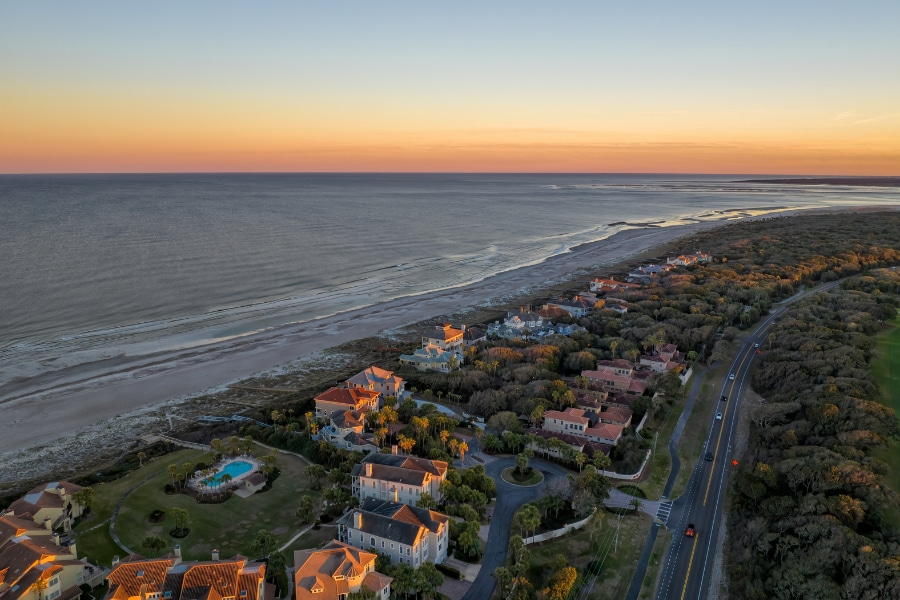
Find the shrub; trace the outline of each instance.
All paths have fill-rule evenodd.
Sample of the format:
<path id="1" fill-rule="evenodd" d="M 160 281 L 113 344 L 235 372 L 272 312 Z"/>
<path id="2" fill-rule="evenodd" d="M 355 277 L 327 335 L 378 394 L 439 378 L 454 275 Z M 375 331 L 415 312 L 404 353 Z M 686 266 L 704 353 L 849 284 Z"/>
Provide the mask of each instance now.
<path id="1" fill-rule="evenodd" d="M 461 579 L 461 574 L 459 570 L 450 566 L 442 564 L 436 564 L 435 566 L 437 570 L 450 577 L 457 579 Z"/>

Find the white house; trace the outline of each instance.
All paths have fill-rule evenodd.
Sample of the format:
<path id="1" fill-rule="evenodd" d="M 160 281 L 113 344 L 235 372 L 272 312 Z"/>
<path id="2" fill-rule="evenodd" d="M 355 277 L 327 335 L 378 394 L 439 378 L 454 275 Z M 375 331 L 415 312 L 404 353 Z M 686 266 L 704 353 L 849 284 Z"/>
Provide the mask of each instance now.
<path id="1" fill-rule="evenodd" d="M 401 378 L 395 375 L 390 371 L 373 366 L 371 366 L 355 375 L 346 381 L 348 387 L 368 390 L 380 393 L 383 398 L 390 396 L 402 398 L 405 391 L 405 381 Z"/>
<path id="2" fill-rule="evenodd" d="M 351 471 L 353 495 L 361 500 L 368 498 L 374 498 L 412 504 L 416 504 L 425 492 L 437 500 L 441 501 L 440 484 L 446 479 L 448 464 L 443 461 L 391 454 L 370 454 L 361 463 L 354 466 Z"/>

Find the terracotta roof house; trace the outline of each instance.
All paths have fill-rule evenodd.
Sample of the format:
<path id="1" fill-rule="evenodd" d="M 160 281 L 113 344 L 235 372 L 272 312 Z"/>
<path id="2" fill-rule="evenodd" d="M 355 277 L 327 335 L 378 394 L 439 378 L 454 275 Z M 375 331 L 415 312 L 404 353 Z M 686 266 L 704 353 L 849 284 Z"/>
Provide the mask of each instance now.
<path id="1" fill-rule="evenodd" d="M 590 284 L 590 290 L 593 292 L 602 292 L 619 290 L 636 289 L 641 287 L 639 284 L 622 282 L 617 281 L 613 279 L 607 279 L 595 278 Z"/>
<path id="2" fill-rule="evenodd" d="M 569 312 L 557 306 L 552 305 L 548 305 L 544 305 L 541 309 L 537 311 L 544 319 L 550 319 L 569 316 Z"/>
<path id="3" fill-rule="evenodd" d="M 581 375 L 590 381 L 601 384 L 606 387 L 609 391 L 617 393 L 626 393 L 632 381 L 631 375 L 623 375 L 619 374 L 612 368 L 603 367 L 595 370 L 588 370 L 582 371 Z"/>
<path id="4" fill-rule="evenodd" d="M 624 429 L 621 425 L 617 425 L 604 423 L 601 423 L 596 426 L 586 430 L 584 435 L 591 441 L 597 442 L 614 446 L 621 437 Z"/>
<path id="5" fill-rule="evenodd" d="M 617 374 L 631 377 L 634 372 L 634 366 L 631 362 L 624 359 L 613 359 L 611 360 L 601 360 L 597 361 L 597 367 L 602 368 L 600 367 L 612 369 Z"/>
<path id="6" fill-rule="evenodd" d="M 84 488 L 68 481 L 59 481 L 40 485 L 36 487 L 19 499 L 10 504 L 6 512 L 23 519 L 29 519 L 49 530 L 61 527 L 67 531 L 70 527 L 70 519 L 80 516 L 83 508 L 73 499 L 73 495 Z"/>
<path id="7" fill-rule="evenodd" d="M 435 346 L 447 351 L 460 350 L 463 345 L 463 339 L 464 333 L 462 329 L 455 329 L 449 324 L 444 324 L 437 327 L 422 337 L 422 347 Z"/>
<path id="8" fill-rule="evenodd" d="M 600 422 L 606 424 L 610 424 L 619 425 L 623 427 L 627 427 L 631 424 L 633 416 L 633 412 L 630 408 L 608 407 L 607 409 L 599 414 Z"/>
<path id="9" fill-rule="evenodd" d="M 393 396 L 399 398 L 403 397 L 405 390 L 405 381 L 401 378 L 395 375 L 390 371 L 373 366 L 371 366 L 345 381 L 349 388 L 360 388 L 380 393 L 384 397 Z"/>
<path id="10" fill-rule="evenodd" d="M 435 511 L 387 500 L 367 498 L 359 508 L 352 509 L 337 521 L 339 539 L 344 543 L 387 555 L 393 564 L 404 563 L 416 568 L 425 562 L 441 563 L 446 557 L 449 540 L 449 517 Z"/>
<path id="11" fill-rule="evenodd" d="M 546 439 L 558 439 L 578 452 L 582 452 L 588 440 L 584 437 L 536 428 L 527 428 L 526 434 L 534 435 Z M 547 452 L 543 450 L 536 444 L 532 442 L 528 447 L 537 452 Z M 557 450 L 553 449 L 548 451 L 552 456 L 562 457 L 562 453 Z"/>
<path id="12" fill-rule="evenodd" d="M 78 560 L 74 542 L 66 547 L 58 545 L 58 536 L 42 536 L 33 538 L 23 533 L 23 523 L 14 517 L 4 516 L 0 518 L 0 598 L 7 600 L 49 600 L 75 600 L 81 596 L 80 586 L 88 580 L 87 570 L 94 566 Z M 45 589 L 38 591 L 34 584 L 42 580 Z"/>
<path id="13" fill-rule="evenodd" d="M 361 411 L 377 408 L 381 396 L 379 392 L 361 388 L 334 387 L 315 397 L 316 417 L 329 419 L 336 414 L 345 412 L 349 410 Z"/>
<path id="14" fill-rule="evenodd" d="M 361 550 L 336 540 L 331 542 L 322 549 L 298 550 L 294 553 L 295 572 L 294 577 L 294 596 L 296 600 L 345 600 L 349 594 L 358 592 L 364 588 L 375 594 L 376 600 L 387 600 L 390 594 L 390 585 L 393 579 L 374 570 L 377 554 Z"/>
<path id="15" fill-rule="evenodd" d="M 575 408 L 569 408 L 564 411 L 558 411 L 552 410 L 544 412 L 544 420 L 542 428 L 548 431 L 573 435 L 584 435 L 584 431 L 590 426 L 590 419 L 586 414 L 586 410 Z"/>
<path id="16" fill-rule="evenodd" d="M 440 485 L 446 478 L 449 463 L 443 461 L 391 454 L 374 454 L 365 457 L 361 463 L 354 466 L 351 471 L 353 495 L 361 500 L 368 498 L 376 498 L 382 500 L 391 500 L 413 504 L 417 503 L 423 494 L 428 493 L 438 501 L 441 500 Z"/>
<path id="17" fill-rule="evenodd" d="M 109 591 L 103 600 L 272 600 L 274 596 L 274 585 L 264 583 L 266 566 L 263 562 L 251 562 L 245 557 L 239 555 L 227 560 L 218 560 L 218 550 L 213 550 L 213 560 L 201 562 L 196 561 L 182 562 L 180 549 L 177 545 L 174 554 L 158 559 L 149 559 L 133 554 L 113 566 L 113 570 L 107 576 Z"/>

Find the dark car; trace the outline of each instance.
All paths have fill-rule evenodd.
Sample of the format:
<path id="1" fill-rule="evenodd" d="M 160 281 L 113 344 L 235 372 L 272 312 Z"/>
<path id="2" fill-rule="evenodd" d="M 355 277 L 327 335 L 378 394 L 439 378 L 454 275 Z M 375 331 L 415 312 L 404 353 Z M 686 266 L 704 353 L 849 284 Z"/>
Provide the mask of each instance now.
<path id="1" fill-rule="evenodd" d="M 693 523 L 689 523 L 685 532 L 685 535 L 689 537 L 694 537 L 695 533 L 694 525 Z"/>
<path id="2" fill-rule="evenodd" d="M 714 457 L 714 455 L 713 454 L 708 452 L 705 456 L 705 460 L 710 461 L 712 461 Z"/>
<path id="3" fill-rule="evenodd" d="M 720 399 L 722 401 L 727 401 L 727 395 L 722 395 Z"/>

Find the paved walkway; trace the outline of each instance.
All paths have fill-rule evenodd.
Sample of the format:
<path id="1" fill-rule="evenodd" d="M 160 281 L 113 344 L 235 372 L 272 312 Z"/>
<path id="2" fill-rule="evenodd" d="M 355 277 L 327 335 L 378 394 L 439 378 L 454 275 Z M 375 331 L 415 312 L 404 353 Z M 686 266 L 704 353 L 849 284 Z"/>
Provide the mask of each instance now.
<path id="1" fill-rule="evenodd" d="M 253 443 L 267 449 L 277 449 L 279 452 L 279 454 L 291 455 L 299 458 L 303 461 L 308 465 L 314 464 L 311 461 L 301 454 L 267 445 L 258 441 L 254 440 Z"/>
<path id="2" fill-rule="evenodd" d="M 112 516 L 109 521 L 109 531 L 110 535 L 116 544 L 127 554 L 134 554 L 135 552 L 127 547 L 123 543 L 116 533 L 115 528 L 116 521 L 120 510 L 124 502 L 129 495 L 145 483 L 161 474 L 161 472 L 157 472 L 144 479 L 131 488 L 120 498 L 115 507 Z"/>
<path id="3" fill-rule="evenodd" d="M 635 497 L 627 494 L 616 488 L 611 488 L 609 494 L 609 498 L 604 501 L 605 506 L 613 508 L 624 508 L 633 509 L 631 502 Z M 659 510 L 660 501 L 638 498 L 641 502 L 641 506 L 639 510 L 652 517 L 656 517 Z"/>

